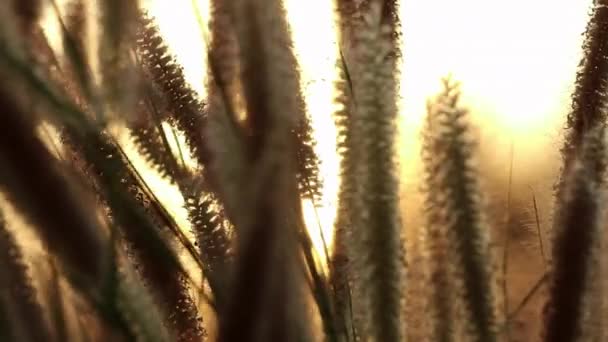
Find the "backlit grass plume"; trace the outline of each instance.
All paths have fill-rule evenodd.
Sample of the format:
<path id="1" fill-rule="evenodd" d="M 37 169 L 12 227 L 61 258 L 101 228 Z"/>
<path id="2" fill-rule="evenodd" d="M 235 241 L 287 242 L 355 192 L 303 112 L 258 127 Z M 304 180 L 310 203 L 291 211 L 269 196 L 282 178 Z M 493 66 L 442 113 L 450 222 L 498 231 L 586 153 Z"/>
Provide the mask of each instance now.
<path id="1" fill-rule="evenodd" d="M 374 341 L 397 341 L 403 337 L 402 299 L 404 286 L 401 235 L 401 222 L 399 206 L 399 184 L 396 172 L 395 149 L 397 108 L 396 103 L 396 63 L 394 55 L 396 47 L 393 37 L 395 22 L 384 15 L 389 2 L 372 1 L 363 13 L 363 24 L 355 36 L 354 64 L 350 70 L 356 75 L 353 85 L 356 107 L 350 114 L 352 143 L 347 147 L 353 150 L 353 174 L 357 182 L 354 186 L 350 221 L 353 238 L 353 248 L 349 253 L 356 279 L 353 296 L 361 298 L 362 322 L 362 333 L 364 338 Z"/>
<path id="2" fill-rule="evenodd" d="M 203 105 L 186 82 L 184 77 L 183 70 L 177 63 L 169 51 L 152 19 L 144 15 L 140 20 L 137 32 L 137 47 L 143 63 L 156 86 L 164 93 L 167 107 L 163 109 L 173 114 L 167 119 L 172 123 L 183 133 L 193 157 L 203 166 L 208 160 L 203 139 L 204 116 Z"/>
<path id="3" fill-rule="evenodd" d="M 444 164 L 442 158 L 438 158 L 438 154 L 445 145 L 441 138 L 440 112 L 438 109 L 446 99 L 437 97 L 437 103 L 428 103 L 422 151 L 425 164 L 425 175 L 426 197 L 425 203 L 426 217 L 425 230 L 421 232 L 422 238 L 426 246 L 429 280 L 433 285 L 431 298 L 426 300 L 426 304 L 430 304 L 433 338 L 438 341 L 452 341 L 456 336 L 454 325 L 456 324 L 454 306 L 449 294 L 457 289 L 454 283 L 454 266 L 451 259 L 454 255 L 453 248 L 450 244 L 451 236 L 447 226 L 441 222 L 441 212 L 442 200 L 436 194 L 436 190 L 440 185 L 438 181 L 438 174 Z M 443 96 L 449 95 L 450 88 L 444 90 Z M 452 86 L 450 83 L 443 86 Z"/>
<path id="4" fill-rule="evenodd" d="M 567 127 L 565 145 L 562 150 L 565 160 L 565 167 L 567 170 L 569 160 L 575 158 L 574 154 L 579 148 L 586 133 L 591 130 L 606 123 L 606 107 L 607 103 L 606 94 L 608 83 L 608 60 L 606 56 L 608 49 L 608 5 L 608 1 L 602 0 L 594 0 L 592 13 L 586 29 L 582 48 L 585 55 L 579 65 L 579 69 L 576 76 L 575 90 L 572 96 L 572 107 L 567 119 Z"/>
<path id="5" fill-rule="evenodd" d="M 603 331 L 605 276 L 602 250 L 605 232 L 603 223 L 604 213 L 605 179 L 606 157 L 604 128 L 603 125 L 589 131 L 584 138 L 576 157 L 569 166 L 557 202 L 555 228 L 555 233 L 551 294 L 548 307 L 545 336 L 545 341 L 599 341 L 605 338 Z"/>
<path id="6" fill-rule="evenodd" d="M 431 256 L 431 268 L 433 285 L 433 310 L 436 314 L 434 328 L 437 340 L 449 341 L 455 338 L 452 334 L 450 325 L 458 323 L 457 317 L 452 316 L 454 301 L 448 294 L 462 291 L 467 318 L 465 323 L 472 334 L 467 338 L 477 341 L 496 341 L 497 337 L 492 275 L 489 251 L 489 228 L 486 222 L 480 205 L 476 172 L 473 164 L 473 145 L 470 140 L 467 118 L 467 111 L 460 107 L 458 85 L 449 79 L 444 79 L 444 91 L 433 101 L 429 103 L 424 151 L 425 155 L 426 181 L 428 240 Z"/>

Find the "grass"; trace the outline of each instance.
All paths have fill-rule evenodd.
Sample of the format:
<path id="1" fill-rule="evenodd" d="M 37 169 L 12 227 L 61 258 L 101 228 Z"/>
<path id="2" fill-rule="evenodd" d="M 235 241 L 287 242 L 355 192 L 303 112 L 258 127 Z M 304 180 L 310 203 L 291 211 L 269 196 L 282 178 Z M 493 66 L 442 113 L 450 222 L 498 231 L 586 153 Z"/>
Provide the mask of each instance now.
<path id="1" fill-rule="evenodd" d="M 423 144 L 424 205 L 417 250 L 406 249 L 397 169 L 397 65 L 408 51 L 400 51 L 397 42 L 402 32 L 395 1 L 366 0 L 359 2 L 335 0 L 339 32 L 340 60 L 336 61 L 340 76 L 334 87 L 341 180 L 333 246 L 326 246 L 327 261 L 314 248 L 302 215 L 302 199 L 318 203 L 323 189 L 311 126 L 300 86 L 300 78 L 284 8 L 279 0 L 213 0 L 206 46 L 209 68 L 208 95 L 202 100 L 190 87 L 154 22 L 135 1 L 98 1 L 98 49 L 93 51 L 83 31 L 94 18 L 85 10 L 92 2 L 73 0 L 62 15 L 53 1 L 11 1 L 0 4 L 0 190 L 6 199 L 0 208 L 13 207 L 26 221 L 45 252 L 38 256 L 52 271 L 40 272 L 21 236 L 24 227 L 5 213 L 0 218 L 0 339 L 10 341 L 398 341 L 414 336 L 431 341 L 516 341 L 512 330 L 521 311 L 546 286 L 544 314 L 534 318 L 544 326 L 543 341 L 604 341 L 603 327 L 604 295 L 605 123 L 608 47 L 608 2 L 597 0 L 585 35 L 584 52 L 564 133 L 563 166 L 554 194 L 555 206 L 549 237 L 543 236 L 536 194 L 532 192 L 534 240 L 539 242 L 545 271 L 518 305 L 509 305 L 507 262 L 519 252 L 514 244 L 499 254 L 494 248 L 499 230 L 486 208 L 468 110 L 460 105 L 460 86 L 446 77 L 442 91 L 428 102 Z M 190 227 L 180 226 L 170 211 L 164 194 L 148 184 L 133 160 L 139 158 L 181 194 Z M 41 6 L 53 6 L 61 24 L 63 51 L 53 50 L 40 27 Z M 116 131 L 127 133 L 137 150 L 135 154 L 126 150 Z M 512 240 L 511 187 L 509 183 L 507 241 Z M 58 134 L 59 142 L 43 138 L 40 127 Z"/>

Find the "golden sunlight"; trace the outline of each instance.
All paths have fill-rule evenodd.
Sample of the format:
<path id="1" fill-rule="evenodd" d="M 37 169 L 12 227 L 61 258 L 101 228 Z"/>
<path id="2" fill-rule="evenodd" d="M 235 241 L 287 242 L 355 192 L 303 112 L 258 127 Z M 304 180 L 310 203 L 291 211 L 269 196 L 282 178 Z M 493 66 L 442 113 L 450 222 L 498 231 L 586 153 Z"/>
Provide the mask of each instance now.
<path id="1" fill-rule="evenodd" d="M 520 168 L 534 167 L 546 159 L 547 149 L 556 150 L 560 125 L 567 109 L 577 64 L 580 58 L 581 33 L 584 29 L 591 0 L 576 1 L 526 0 L 503 1 L 465 0 L 457 2 L 445 0 L 402 1 L 400 8 L 403 25 L 403 59 L 400 95 L 400 158 L 403 190 L 413 195 L 417 191 L 420 168 L 419 136 L 428 98 L 440 89 L 440 77 L 450 74 L 462 83 L 464 104 L 470 108 L 473 120 L 481 133 L 476 138 L 482 142 L 482 152 L 504 157 L 513 143 Z M 323 257 L 322 232 L 327 242 L 331 245 L 339 181 L 339 161 L 335 146 L 335 127 L 331 114 L 334 107 L 332 89 L 335 77 L 336 37 L 331 2 L 320 0 L 284 0 L 293 34 L 295 50 L 302 73 L 302 85 L 309 114 L 312 119 L 324 183 L 322 203 L 304 203 L 305 218 L 315 245 Z M 144 0 L 143 4 L 157 20 L 162 33 L 185 70 L 186 78 L 200 95 L 204 98 L 206 77 L 205 34 L 209 5 L 207 0 L 182 0 L 178 1 Z M 181 225 L 187 230 L 187 220 L 177 190 L 155 178 L 154 173 L 143 165 L 138 165 L 152 186 L 172 203 L 165 203 Z M 60 37 L 52 14 L 47 12 L 45 29 L 51 39 Z"/>
<path id="2" fill-rule="evenodd" d="M 0 186 L 0 320 L 10 340 L 110 340 L 155 337 L 162 341 L 311 340 L 503 340 L 524 341 L 543 335 L 548 342 L 556 326 L 584 341 L 606 334 L 587 318 L 604 309 L 586 298 L 608 296 L 601 278 L 608 265 L 595 262 L 608 244 L 601 236 L 603 168 L 597 167 L 608 142 L 603 125 L 608 87 L 608 0 L 137 0 L 11 0 L 0 2 L 0 73 L 5 79 L 0 88 Z M 591 227 L 582 247 L 576 236 L 578 217 Z M 305 110 L 309 124 L 290 127 L 285 115 L 301 115 Z M 554 315 L 576 301 L 582 309 L 564 316 Z M 573 259 L 584 273 L 570 274 Z M 301 85 L 294 95 L 294 76 Z"/>
<path id="3" fill-rule="evenodd" d="M 450 73 L 463 83 L 463 92 L 486 112 L 487 120 L 511 131 L 515 134 L 524 134 L 536 131 L 555 119 L 557 105 L 562 101 L 573 78 L 573 72 L 579 59 L 580 36 L 585 26 L 590 0 L 580 1 L 522 0 L 502 1 L 465 0 L 460 1 L 431 0 L 427 1 L 405 1 L 402 10 L 405 45 L 405 70 L 403 94 L 405 98 L 405 109 L 418 112 L 423 108 L 423 99 L 438 88 L 437 78 Z"/>
<path id="4" fill-rule="evenodd" d="M 485 132 L 479 137 L 485 148 L 490 145 L 504 154 L 511 142 L 525 149 L 519 153 L 520 158 L 533 158 L 548 147 L 556 145 L 556 133 L 568 106 L 568 101 L 580 53 L 581 35 L 584 29 L 591 0 L 577 1 L 525 0 L 503 1 L 465 0 L 457 2 L 445 0 L 404 1 L 400 9 L 403 24 L 404 60 L 401 88 L 401 135 L 400 162 L 402 166 L 403 186 L 413 191 L 420 170 L 418 141 L 427 98 L 439 90 L 441 77 L 450 74 L 462 83 L 464 104 L 471 108 L 472 120 Z M 335 129 L 332 117 L 332 83 L 335 77 L 334 64 L 337 50 L 331 2 L 319 0 L 284 0 L 294 38 L 294 44 L 302 72 L 302 83 L 309 113 L 312 117 L 324 184 L 324 197 L 317 209 L 310 203 L 305 203 L 306 219 L 318 250 L 322 251 L 321 230 L 327 240 L 331 240 L 338 184 L 338 159 L 335 149 Z M 197 91 L 204 95 L 205 70 L 204 43 L 192 9 L 193 2 L 186 0 L 176 1 L 148 0 L 150 13 L 158 18 L 162 32 L 186 70 L 186 75 Z M 204 0 L 195 0 L 203 18 L 207 16 L 208 3 Z"/>

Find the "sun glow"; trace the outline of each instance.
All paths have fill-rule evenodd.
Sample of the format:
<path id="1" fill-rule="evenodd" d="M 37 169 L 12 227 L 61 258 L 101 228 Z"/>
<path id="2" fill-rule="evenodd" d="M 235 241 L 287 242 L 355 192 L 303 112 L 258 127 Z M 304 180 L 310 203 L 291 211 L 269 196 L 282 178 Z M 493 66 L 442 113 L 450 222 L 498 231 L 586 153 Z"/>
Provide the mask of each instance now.
<path id="1" fill-rule="evenodd" d="M 556 133 L 567 110 L 569 96 L 580 54 L 581 33 L 584 29 L 591 0 L 577 1 L 526 0 L 504 1 L 464 0 L 456 2 L 445 0 L 403 1 L 400 8 L 404 34 L 403 39 L 404 63 L 401 69 L 403 75 L 400 90 L 400 161 L 402 165 L 402 181 L 404 188 L 415 192 L 420 171 L 419 132 L 423 121 L 426 100 L 440 89 L 440 78 L 449 73 L 462 83 L 464 105 L 470 108 L 473 122 L 484 132 L 478 137 L 486 147 L 490 145 L 504 154 L 511 142 L 523 149 L 524 156 L 531 157 L 542 152 L 549 145 L 555 145 Z M 331 114 L 333 110 L 332 89 L 335 72 L 334 68 L 337 49 L 331 1 L 315 0 L 284 0 L 293 34 L 295 49 L 302 72 L 302 83 L 308 110 L 312 118 L 324 182 L 324 200 L 316 208 L 310 203 L 304 203 L 305 216 L 316 246 L 322 252 L 319 223 L 326 239 L 331 240 L 335 215 L 336 195 L 339 184 L 338 169 L 339 162 L 335 147 L 335 128 Z M 190 1 L 150 1 L 151 14 L 158 18 L 162 32 L 184 66 L 188 78 L 199 92 L 204 93 L 205 68 L 204 47 Z M 202 11 L 209 9 L 207 0 L 195 0 Z"/>
<path id="2" fill-rule="evenodd" d="M 411 219 L 411 212 L 417 209 L 411 198 L 419 195 L 421 168 L 419 137 L 428 98 L 440 90 L 440 78 L 449 74 L 461 83 L 463 105 L 469 109 L 481 155 L 489 157 L 499 170 L 508 170 L 509 151 L 512 143 L 516 154 L 515 173 L 546 167 L 557 160 L 561 136 L 559 132 L 568 109 L 577 66 L 581 56 L 581 34 L 585 28 L 590 0 L 579 1 L 523 0 L 506 1 L 490 0 L 414 0 L 401 2 L 401 16 L 403 24 L 404 60 L 401 87 L 401 137 L 402 191 L 407 194 L 406 219 Z"/>
<path id="3" fill-rule="evenodd" d="M 339 161 L 336 149 L 336 129 L 332 115 L 334 110 L 333 91 L 333 82 L 337 75 L 335 71 L 335 61 L 338 55 L 334 37 L 335 31 L 332 8 L 326 0 L 310 0 L 306 1 L 292 0 L 286 0 L 285 4 L 293 36 L 295 52 L 301 69 L 301 83 L 308 111 L 314 131 L 313 135 L 316 142 L 316 151 L 320 161 L 320 174 L 323 180 L 323 197 L 321 203 L 304 203 L 303 207 L 305 220 L 314 244 L 319 254 L 324 257 L 325 248 L 331 249 L 331 244 L 333 237 L 333 226 L 336 214 L 336 207 L 339 182 Z"/>
<path id="4" fill-rule="evenodd" d="M 462 82 L 463 104 L 470 109 L 473 122 L 480 132 L 478 138 L 487 153 L 505 156 L 512 142 L 516 148 L 520 168 L 535 167 L 536 157 L 546 154 L 547 149 L 556 150 L 559 128 L 568 109 L 568 103 L 580 54 L 581 37 L 592 1 L 513 0 L 508 2 L 495 0 L 414 0 L 402 2 L 400 8 L 403 30 L 404 63 L 401 67 L 402 77 L 400 89 L 400 154 L 402 190 L 409 193 L 409 199 L 417 190 L 421 168 L 419 138 L 427 99 L 440 90 L 440 78 L 448 74 Z M 336 37 L 331 0 L 284 0 L 293 35 L 295 50 L 302 73 L 302 87 L 314 130 L 324 183 L 322 203 L 303 203 L 305 217 L 316 247 L 322 253 L 321 233 L 331 243 L 339 182 L 339 160 L 336 152 L 335 129 L 333 118 L 333 82 L 336 75 L 334 67 L 337 54 Z M 141 0 L 144 5 L 157 20 L 161 31 L 185 71 L 186 78 L 204 99 L 207 68 L 203 27 L 196 20 L 208 21 L 209 0 Z M 166 203 L 182 224 L 186 218 L 176 194 L 168 197 L 173 203 Z M 48 12 L 46 31 L 51 38 L 59 36 Z M 155 189 L 164 194 L 172 194 L 177 191 L 152 180 Z M 195 6 L 201 13 L 198 19 L 194 11 Z"/>
<path id="5" fill-rule="evenodd" d="M 590 1 L 556 1 L 546 0 L 528 1 L 524 0 L 504 1 L 464 0 L 460 1 L 431 0 L 427 1 L 404 1 L 402 11 L 406 54 L 405 58 L 404 95 L 417 95 L 406 99 L 406 103 L 414 101 L 418 107 L 420 100 L 436 89 L 438 77 L 450 73 L 463 82 L 463 92 L 469 93 L 470 103 L 479 102 L 498 125 L 511 130 L 529 133 L 545 126 L 548 120 L 555 120 L 555 104 L 561 101 L 573 78 L 573 72 L 579 59 L 580 35 L 584 29 Z"/>

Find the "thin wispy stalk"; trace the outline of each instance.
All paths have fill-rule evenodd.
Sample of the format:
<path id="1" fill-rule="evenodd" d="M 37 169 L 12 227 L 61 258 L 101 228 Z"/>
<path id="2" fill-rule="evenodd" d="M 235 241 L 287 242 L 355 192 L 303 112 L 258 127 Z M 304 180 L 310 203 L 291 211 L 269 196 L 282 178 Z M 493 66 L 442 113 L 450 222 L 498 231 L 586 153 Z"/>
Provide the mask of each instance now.
<path id="1" fill-rule="evenodd" d="M 556 215 L 554 226 L 555 236 L 553 254 L 554 261 L 551 278 L 550 296 L 546 321 L 545 341 L 598 341 L 602 339 L 602 313 L 603 291 L 602 252 L 604 231 L 602 202 L 604 198 L 606 165 L 604 125 L 600 125 L 586 134 L 574 160 L 570 163 L 557 199 Z"/>
<path id="2" fill-rule="evenodd" d="M 71 146 L 89 171 L 88 175 L 95 177 L 103 190 L 103 184 L 115 184 L 105 189 L 116 195 L 113 199 L 118 202 L 123 201 L 130 202 L 127 192 L 119 190 L 118 184 L 139 188 L 146 193 L 143 197 L 151 197 L 142 201 L 151 204 L 157 214 L 156 221 L 161 221 L 172 230 L 178 239 L 192 256 L 197 260 L 196 253 L 170 216 L 150 191 L 115 140 L 101 128 L 91 121 L 87 111 L 90 107 L 85 104 L 80 103 L 81 108 L 73 103 L 82 99 L 73 99 L 67 95 L 70 81 L 66 78 L 46 80 L 38 77 L 25 68 L 20 60 L 8 58 L 12 56 L 7 52 L 7 58 L 18 75 L 25 79 L 26 86 L 33 91 L 33 95 L 39 95 L 41 102 L 49 105 L 47 116 L 64 134 L 64 142 Z M 168 255 L 172 254 L 157 234 L 150 234 L 145 239 L 156 244 L 155 253 Z M 137 210 L 128 211 L 132 215 L 122 218 L 141 219 L 140 226 L 152 227 L 154 225 L 138 214 Z M 118 206 L 114 208 L 124 209 L 124 207 Z"/>
<path id="3" fill-rule="evenodd" d="M 318 258 L 307 230 L 304 220 L 300 197 L 293 196 L 293 204 L 289 206 L 290 210 L 290 219 L 288 225 L 294 225 L 298 234 L 298 239 L 304 258 L 306 268 L 305 272 L 309 275 L 310 279 L 312 294 L 320 314 L 324 333 L 327 341 L 342 341 L 339 333 L 340 329 L 333 305 L 330 284 L 326 281 L 327 277 L 323 272 L 318 264 Z"/>
<path id="4" fill-rule="evenodd" d="M 526 294 L 512 312 L 510 312 L 506 320 L 510 322 L 514 321 L 522 310 L 539 291 L 542 287 L 548 281 L 549 277 L 549 273 L 544 273 L 535 283 L 532 287 Z"/>
<path id="5" fill-rule="evenodd" d="M 541 227 L 540 219 L 539 215 L 539 211 L 535 194 L 534 189 L 531 188 L 532 194 L 532 198 L 533 206 L 535 221 L 536 231 L 539 244 L 539 248 L 540 254 L 542 258 L 544 267 L 546 268 L 548 264 L 548 261 L 546 256 L 544 244 L 543 239 L 543 231 Z"/>
<path id="6" fill-rule="evenodd" d="M 454 253 L 451 262 L 461 283 L 467 315 L 470 320 L 466 324 L 475 341 L 493 341 L 497 340 L 493 289 L 488 235 L 489 231 L 480 208 L 476 171 L 471 164 L 474 147 L 467 136 L 469 129 L 466 119 L 467 111 L 459 107 L 459 87 L 446 78 L 444 82 L 444 90 L 430 105 L 428 114 L 434 131 L 431 144 L 433 155 L 427 162 L 427 169 L 435 174 L 428 180 L 426 192 L 433 197 L 434 213 L 430 218 L 444 231 L 448 238 L 448 248 Z M 437 298 L 441 301 L 447 298 Z"/>

